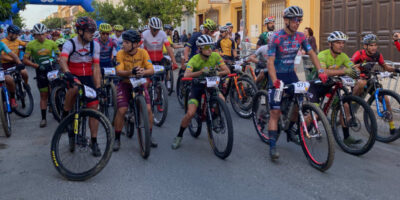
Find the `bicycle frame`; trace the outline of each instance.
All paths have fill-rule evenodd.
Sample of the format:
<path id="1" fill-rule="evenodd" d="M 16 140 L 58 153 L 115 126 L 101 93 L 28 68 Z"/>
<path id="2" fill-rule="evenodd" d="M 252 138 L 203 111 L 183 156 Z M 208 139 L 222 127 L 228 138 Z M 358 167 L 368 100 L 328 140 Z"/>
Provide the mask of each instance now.
<path id="1" fill-rule="evenodd" d="M 7 112 L 10 113 L 12 112 L 11 106 L 10 104 L 9 93 L 6 86 L 5 86 L 4 82 L 0 82 L 0 86 L 3 90 L 4 92 L 4 96 L 7 108 Z M 1 104 L 0 106 L 2 106 Z"/>

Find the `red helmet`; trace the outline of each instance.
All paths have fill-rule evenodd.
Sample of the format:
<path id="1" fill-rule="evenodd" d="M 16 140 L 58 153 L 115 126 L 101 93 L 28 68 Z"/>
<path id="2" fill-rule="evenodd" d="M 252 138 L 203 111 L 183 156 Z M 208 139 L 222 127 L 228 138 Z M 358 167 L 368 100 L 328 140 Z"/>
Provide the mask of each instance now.
<path id="1" fill-rule="evenodd" d="M 57 37 L 58 35 L 58 38 L 61 34 L 60 31 L 56 30 L 54 32 L 53 31 L 51 35 L 54 37 L 55 35 Z"/>
<path id="2" fill-rule="evenodd" d="M 89 17 L 81 17 L 76 20 L 75 26 L 77 30 L 88 30 L 92 32 L 94 32 L 98 29 L 97 28 L 95 21 Z"/>

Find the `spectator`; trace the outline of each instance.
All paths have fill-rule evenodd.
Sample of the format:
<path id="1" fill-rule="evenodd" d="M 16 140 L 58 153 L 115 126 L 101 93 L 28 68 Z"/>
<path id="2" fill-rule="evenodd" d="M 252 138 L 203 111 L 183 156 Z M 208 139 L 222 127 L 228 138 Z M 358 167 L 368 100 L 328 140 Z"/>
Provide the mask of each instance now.
<path id="1" fill-rule="evenodd" d="M 313 51 L 317 53 L 317 49 L 316 40 L 314 36 L 313 35 L 313 31 L 310 27 L 306 27 L 304 31 L 304 33 L 307 39 L 313 50 Z"/>
<path id="2" fill-rule="evenodd" d="M 179 34 L 177 30 L 175 30 L 174 32 L 173 39 L 174 44 L 175 43 L 179 43 L 180 42 L 180 38 Z"/>
<path id="3" fill-rule="evenodd" d="M 24 41 L 25 42 L 31 42 L 29 41 L 33 40 L 33 36 L 31 35 L 29 30 L 25 30 L 25 32 L 21 35 L 20 40 Z"/>
<path id="4" fill-rule="evenodd" d="M 187 37 L 188 41 L 189 41 L 192 35 L 190 34 L 192 33 L 188 33 L 188 39 Z"/>
<path id="5" fill-rule="evenodd" d="M 235 32 L 235 41 L 236 45 L 237 55 L 240 55 L 240 50 L 239 46 L 241 41 L 241 36 L 238 31 L 236 34 Z"/>
<path id="6" fill-rule="evenodd" d="M 182 43 L 184 43 L 188 42 L 188 36 L 186 34 L 186 30 L 183 30 L 182 34 L 180 38 Z"/>

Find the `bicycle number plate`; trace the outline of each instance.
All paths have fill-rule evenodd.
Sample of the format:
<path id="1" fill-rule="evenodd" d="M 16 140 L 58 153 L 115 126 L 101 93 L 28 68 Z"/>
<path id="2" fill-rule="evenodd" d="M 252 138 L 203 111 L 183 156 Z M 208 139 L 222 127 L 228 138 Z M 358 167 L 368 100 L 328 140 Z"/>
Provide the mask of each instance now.
<path id="1" fill-rule="evenodd" d="M 116 75 L 116 69 L 114 68 L 104 68 L 104 75 Z"/>
<path id="2" fill-rule="evenodd" d="M 146 78 L 139 78 L 141 79 L 134 78 L 130 78 L 130 81 L 133 87 L 135 88 L 141 86 L 141 85 L 146 83 L 147 82 Z"/>
<path id="3" fill-rule="evenodd" d="M 52 71 L 51 71 L 47 73 L 47 77 L 49 81 L 52 81 L 58 78 L 58 74 L 59 70 L 54 70 Z"/>
<path id="4" fill-rule="evenodd" d="M 300 81 L 296 83 L 294 83 L 294 92 L 298 94 L 308 93 L 307 92 L 310 86 L 309 82 L 306 82 Z"/>
<path id="5" fill-rule="evenodd" d="M 386 71 L 384 72 L 380 72 L 380 77 L 381 79 L 390 77 L 391 75 L 391 73 Z"/>
<path id="6" fill-rule="evenodd" d="M 216 76 L 212 77 L 206 77 L 206 81 L 207 87 L 212 88 L 218 87 L 220 81 L 220 77 Z"/>
<path id="7" fill-rule="evenodd" d="M 242 66 L 240 65 L 234 65 L 234 70 L 237 71 L 242 71 Z"/>
<path id="8" fill-rule="evenodd" d="M 0 71 L 0 81 L 4 81 L 5 80 L 5 76 L 4 71 Z"/>
<path id="9" fill-rule="evenodd" d="M 95 90 L 92 88 L 88 86 L 84 85 L 85 95 L 87 98 L 96 98 L 97 94 Z"/>
<path id="10" fill-rule="evenodd" d="M 165 66 L 157 65 L 153 65 L 154 69 L 154 72 L 158 74 L 158 73 L 163 72 L 165 68 L 163 67 Z"/>
<path id="11" fill-rule="evenodd" d="M 352 78 L 347 76 L 343 76 L 341 77 L 340 77 L 344 86 L 347 86 L 354 87 L 355 83 L 355 80 Z"/>

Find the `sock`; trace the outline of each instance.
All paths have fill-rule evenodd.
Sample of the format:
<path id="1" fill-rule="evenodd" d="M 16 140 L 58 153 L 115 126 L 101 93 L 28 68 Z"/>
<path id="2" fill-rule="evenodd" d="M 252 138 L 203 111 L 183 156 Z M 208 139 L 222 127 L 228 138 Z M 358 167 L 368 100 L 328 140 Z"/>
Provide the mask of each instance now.
<path id="1" fill-rule="evenodd" d="M 97 143 L 97 138 L 96 137 L 92 137 L 91 140 L 92 145 L 93 144 Z"/>
<path id="2" fill-rule="evenodd" d="M 115 131 L 115 138 L 116 140 L 120 140 L 121 132 L 122 131 Z"/>
<path id="3" fill-rule="evenodd" d="M 278 133 L 278 131 L 269 130 L 268 132 L 270 140 L 269 139 L 270 149 L 272 148 L 275 148 L 276 146 L 276 140 Z"/>
<path id="4" fill-rule="evenodd" d="M 179 133 L 178 133 L 177 137 L 182 137 L 185 129 L 184 127 L 180 127 Z"/>
<path id="5" fill-rule="evenodd" d="M 347 139 L 349 136 L 349 128 L 348 127 L 344 127 L 342 128 L 343 130 L 344 139 Z"/>
<path id="6" fill-rule="evenodd" d="M 394 122 L 392 121 L 389 122 L 390 130 L 394 130 L 395 128 Z"/>
<path id="7" fill-rule="evenodd" d="M 46 120 L 46 109 L 42 109 L 41 112 L 42 120 Z"/>

